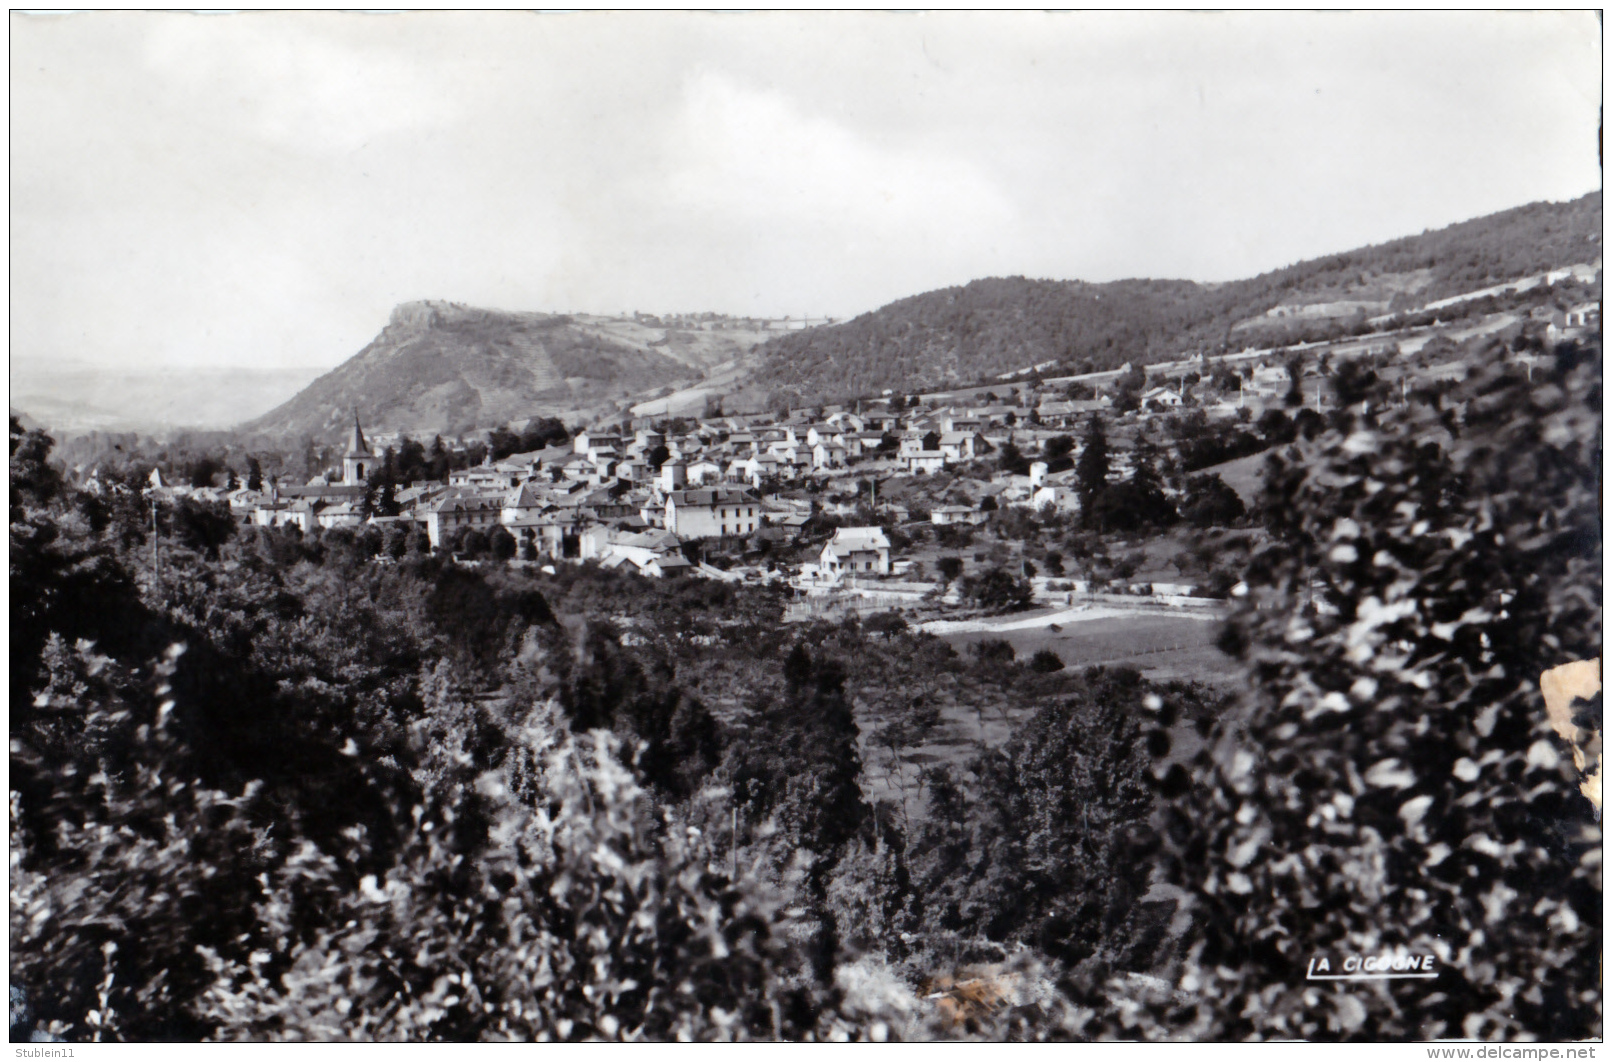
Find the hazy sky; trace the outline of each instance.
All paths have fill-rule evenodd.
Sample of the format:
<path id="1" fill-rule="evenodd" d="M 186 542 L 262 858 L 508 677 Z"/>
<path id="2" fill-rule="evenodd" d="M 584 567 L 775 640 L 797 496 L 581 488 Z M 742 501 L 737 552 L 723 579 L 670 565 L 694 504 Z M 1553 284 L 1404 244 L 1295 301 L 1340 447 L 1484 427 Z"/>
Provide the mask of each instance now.
<path id="1" fill-rule="evenodd" d="M 1600 29 L 1593 14 L 1431 12 L 1342 14 L 154 14 L 11 16 L 12 356 L 127 364 L 335 365 L 364 346 L 398 302 L 431 297 L 505 309 L 854 315 L 906 295 L 994 274 L 1104 280 L 1134 276 L 1227 280 L 1541 199 L 1570 199 L 1599 187 Z"/>

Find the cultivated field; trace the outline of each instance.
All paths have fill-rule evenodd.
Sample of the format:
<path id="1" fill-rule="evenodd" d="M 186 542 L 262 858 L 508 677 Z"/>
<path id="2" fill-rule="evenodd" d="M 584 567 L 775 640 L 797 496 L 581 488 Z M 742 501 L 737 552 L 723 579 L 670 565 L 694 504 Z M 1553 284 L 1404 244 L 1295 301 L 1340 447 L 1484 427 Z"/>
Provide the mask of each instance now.
<path id="1" fill-rule="evenodd" d="M 1152 681 L 1194 681 L 1230 686 L 1241 674 L 1239 665 L 1213 646 L 1220 625 L 1216 617 L 1140 610 L 1067 623 L 1007 630 L 964 631 L 937 635 L 966 655 L 971 645 L 987 638 L 1009 641 L 1021 663 L 1042 648 L 1052 649 L 1069 668 L 1130 665 Z M 893 740 L 884 728 L 891 720 L 857 703 L 864 766 L 863 785 L 870 801 L 892 805 L 910 822 L 924 815 L 923 768 L 941 764 L 960 766 L 985 747 L 994 747 L 1007 741 L 1026 713 L 1014 711 L 982 690 L 965 687 L 937 692 L 938 721 L 918 741 Z M 1190 758 L 1202 741 L 1185 719 L 1172 730 L 1171 760 Z"/>

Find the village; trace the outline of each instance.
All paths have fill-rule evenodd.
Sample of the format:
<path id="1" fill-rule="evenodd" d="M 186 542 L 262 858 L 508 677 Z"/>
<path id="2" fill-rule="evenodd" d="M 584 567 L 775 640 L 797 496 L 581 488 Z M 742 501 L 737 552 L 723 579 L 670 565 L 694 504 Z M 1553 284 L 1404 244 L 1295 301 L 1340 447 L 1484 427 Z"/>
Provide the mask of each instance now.
<path id="1" fill-rule="evenodd" d="M 587 427 L 537 450 L 486 457 L 439 480 L 395 481 L 400 432 L 365 433 L 357 409 L 336 465 L 302 483 L 267 481 L 226 488 L 167 485 L 153 472 L 153 492 L 225 504 L 239 527 L 293 528 L 305 535 L 341 528 L 380 537 L 375 560 L 386 564 L 410 551 L 451 555 L 458 563 L 543 567 L 585 562 L 655 578 L 696 578 L 787 586 L 798 600 L 797 619 L 837 611 L 935 609 L 961 604 L 962 576 L 1005 567 L 1024 581 L 1036 606 L 1070 606 L 1118 594 L 1133 602 L 1195 611 L 1228 593 L 1209 563 L 1190 573 L 1166 548 L 1133 552 L 1127 562 L 1066 572 L 1059 552 L 1031 551 L 1035 536 L 1001 531 L 1014 512 L 1073 529 L 1081 525 L 1077 469 L 1093 420 L 1105 431 L 1107 481 L 1121 483 L 1135 474 L 1134 455 L 1143 452 L 1172 507 L 1188 501 L 1183 439 L 1254 428 L 1277 440 L 1319 423 L 1331 406 L 1327 374 L 1334 360 L 1355 359 L 1379 372 L 1393 400 L 1464 374 L 1468 357 L 1447 332 L 1415 329 L 1349 341 L 1210 357 L 1199 355 L 1139 368 L 1044 379 L 1039 366 L 969 389 L 764 413 L 696 417 L 632 416 Z M 1256 504 L 1260 456 L 1198 471 L 1225 472 L 1244 509 Z M 1576 308 L 1545 323 L 1549 342 L 1596 324 L 1598 308 Z M 1517 319 L 1498 313 L 1453 336 L 1468 346 Z M 1503 352 L 1527 371 L 1533 358 L 1521 350 Z M 975 541 L 996 518 L 996 542 Z M 444 443 L 461 454 L 472 439 Z"/>

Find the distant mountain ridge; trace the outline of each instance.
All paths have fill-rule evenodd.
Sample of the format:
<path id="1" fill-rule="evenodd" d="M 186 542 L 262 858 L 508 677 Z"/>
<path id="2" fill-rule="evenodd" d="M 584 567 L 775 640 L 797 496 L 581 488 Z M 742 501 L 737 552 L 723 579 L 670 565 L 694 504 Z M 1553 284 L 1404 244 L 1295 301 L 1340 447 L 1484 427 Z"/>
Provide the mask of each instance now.
<path id="1" fill-rule="evenodd" d="M 910 392 L 984 380 L 1047 362 L 1071 371 L 1110 369 L 1197 349 L 1239 349 L 1254 342 L 1284 342 L 1334 322 L 1341 328 L 1392 308 L 1395 312 L 1532 273 L 1601 260 L 1602 203 L 1599 191 L 1567 203 L 1536 203 L 1381 244 L 1306 261 L 1245 280 L 1213 284 L 1174 280 L 1126 280 L 1097 284 L 1078 281 L 990 278 L 906 298 L 846 322 L 774 338 L 762 346 L 750 385 L 775 392 L 793 405 L 876 394 L 885 389 Z"/>
<path id="2" fill-rule="evenodd" d="M 132 431 L 155 432 L 177 429 L 224 429 L 295 395 L 321 373 L 317 367 L 267 368 L 144 365 L 138 362 L 113 365 L 14 357 L 10 369 L 10 400 L 12 408 L 23 410 L 59 437 L 87 431 Z"/>

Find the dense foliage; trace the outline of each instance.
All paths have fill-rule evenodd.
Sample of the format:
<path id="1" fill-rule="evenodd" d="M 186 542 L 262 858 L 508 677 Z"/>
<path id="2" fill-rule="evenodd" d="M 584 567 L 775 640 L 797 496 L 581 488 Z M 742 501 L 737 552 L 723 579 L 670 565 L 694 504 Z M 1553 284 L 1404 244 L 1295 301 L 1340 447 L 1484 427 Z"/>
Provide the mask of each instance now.
<path id="1" fill-rule="evenodd" d="M 1280 464 L 1267 482 L 1279 534 L 1248 568 L 1249 595 L 1226 632 L 1226 645 L 1247 657 L 1256 695 L 1198 765 L 1197 782 L 1167 815 L 1169 879 L 1193 896 L 1198 930 L 1176 997 L 1122 1009 L 1111 1032 L 1127 1036 L 1363 1038 L 1579 1038 L 1600 1035 L 1603 1006 L 1596 970 L 1602 946 L 1599 811 L 1580 795 L 1571 751 L 1547 723 L 1537 688 L 1542 671 L 1600 654 L 1600 351 L 1560 350 L 1553 373 L 1530 387 L 1498 370 L 1476 378 L 1457 437 L 1444 435 L 1438 419 L 1415 409 L 1379 424 L 1355 422 L 1322 436 L 1304 462 Z M 1435 955 L 1440 973 L 1431 991 L 1390 982 L 1307 984 L 1302 976 L 1311 958 L 1348 955 Z"/>

